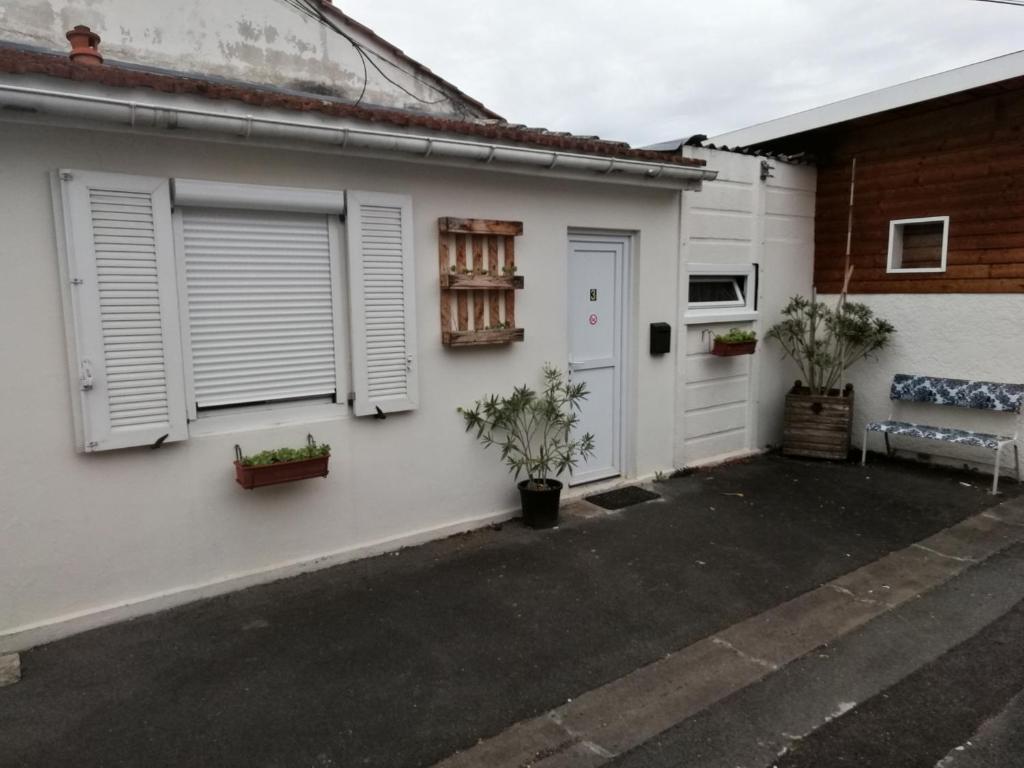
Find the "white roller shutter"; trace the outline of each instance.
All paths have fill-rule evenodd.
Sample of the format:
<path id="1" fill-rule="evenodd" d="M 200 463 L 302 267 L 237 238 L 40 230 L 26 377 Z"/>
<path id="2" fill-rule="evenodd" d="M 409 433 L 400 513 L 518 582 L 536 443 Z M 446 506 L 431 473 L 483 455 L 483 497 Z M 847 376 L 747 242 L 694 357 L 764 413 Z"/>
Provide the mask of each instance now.
<path id="1" fill-rule="evenodd" d="M 349 281 L 351 300 L 351 341 L 355 397 L 354 411 L 357 416 L 376 414 L 378 407 L 383 413 L 415 409 L 418 403 L 418 388 L 415 313 L 415 288 L 411 199 L 407 196 L 351 191 L 347 193 L 347 218 Z"/>
<path id="2" fill-rule="evenodd" d="M 80 171 L 59 172 L 73 333 L 74 376 L 80 391 L 83 451 L 97 451 L 186 439 L 187 431 L 168 181 L 162 179 Z"/>
<path id="3" fill-rule="evenodd" d="M 200 408 L 335 395 L 337 387 L 330 223 L 327 215 L 295 212 L 234 210 L 182 207 L 181 212 L 181 240 L 184 252 L 194 405 Z"/>

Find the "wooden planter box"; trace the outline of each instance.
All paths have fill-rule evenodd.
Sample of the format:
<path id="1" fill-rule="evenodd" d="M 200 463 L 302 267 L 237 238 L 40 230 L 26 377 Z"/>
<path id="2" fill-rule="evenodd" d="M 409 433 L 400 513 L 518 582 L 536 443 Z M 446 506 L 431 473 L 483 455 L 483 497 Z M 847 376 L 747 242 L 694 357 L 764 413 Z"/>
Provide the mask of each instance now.
<path id="1" fill-rule="evenodd" d="M 452 347 L 462 347 L 501 344 L 508 344 L 523 341 L 525 337 L 525 330 L 521 328 L 510 328 L 506 329 L 498 329 L 474 331 L 445 331 L 442 335 L 443 344 Z"/>
<path id="2" fill-rule="evenodd" d="M 492 275 L 451 273 L 441 275 L 440 285 L 442 289 L 455 290 L 516 290 L 524 288 L 525 280 L 522 275 Z"/>
<path id="3" fill-rule="evenodd" d="M 715 339 L 712 349 L 711 354 L 718 356 L 728 356 L 749 355 L 755 353 L 757 341 L 733 342 L 727 342 Z"/>
<path id="4" fill-rule="evenodd" d="M 516 238 L 523 234 L 523 222 L 443 217 L 438 220 L 438 243 L 440 278 L 440 321 L 443 344 L 450 347 L 476 347 L 490 345 L 506 345 L 524 340 L 523 329 L 517 326 L 515 312 L 516 292 L 525 286 L 524 276 L 516 274 Z"/>
<path id="5" fill-rule="evenodd" d="M 852 385 L 848 385 L 841 396 L 837 389 L 830 396 L 810 394 L 798 381 L 786 397 L 784 422 L 783 455 L 799 456 L 837 460 L 847 460 L 850 447 L 851 430 L 854 400 Z"/>
<path id="6" fill-rule="evenodd" d="M 237 459 L 234 463 L 236 471 L 236 480 L 244 489 L 250 489 L 317 477 L 325 477 L 329 474 L 328 463 L 330 454 L 310 459 L 261 465 L 244 466 Z"/>

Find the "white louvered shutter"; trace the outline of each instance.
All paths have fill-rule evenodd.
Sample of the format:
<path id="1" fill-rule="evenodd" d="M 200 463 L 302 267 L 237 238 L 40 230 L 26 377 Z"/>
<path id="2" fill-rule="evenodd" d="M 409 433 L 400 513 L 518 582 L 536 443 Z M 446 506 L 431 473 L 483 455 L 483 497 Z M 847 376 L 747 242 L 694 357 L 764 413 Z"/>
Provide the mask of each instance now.
<path id="1" fill-rule="evenodd" d="M 60 171 L 66 254 L 77 370 L 71 371 L 80 388 L 83 450 L 97 451 L 186 439 L 187 427 L 168 181 L 162 179 L 80 171 Z"/>
<path id="2" fill-rule="evenodd" d="M 185 262 L 189 332 L 195 406 L 201 408 L 336 395 L 337 387 L 334 308 L 331 260 L 330 224 L 327 214 L 182 207 L 181 228 Z"/>
<path id="3" fill-rule="evenodd" d="M 347 224 L 353 377 L 355 394 L 354 413 L 358 416 L 376 414 L 378 408 L 384 413 L 416 409 L 418 402 L 418 388 L 415 313 L 415 288 L 411 198 L 407 196 L 352 191 L 347 193 Z"/>

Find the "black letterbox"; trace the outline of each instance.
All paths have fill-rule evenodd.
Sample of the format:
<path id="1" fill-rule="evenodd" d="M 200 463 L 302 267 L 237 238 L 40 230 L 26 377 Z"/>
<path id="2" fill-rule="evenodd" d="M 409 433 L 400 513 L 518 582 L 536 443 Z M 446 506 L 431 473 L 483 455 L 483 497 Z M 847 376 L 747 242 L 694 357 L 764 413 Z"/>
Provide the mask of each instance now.
<path id="1" fill-rule="evenodd" d="M 660 355 L 669 353 L 671 345 L 671 327 L 668 323 L 660 322 L 650 323 L 650 355 Z"/>

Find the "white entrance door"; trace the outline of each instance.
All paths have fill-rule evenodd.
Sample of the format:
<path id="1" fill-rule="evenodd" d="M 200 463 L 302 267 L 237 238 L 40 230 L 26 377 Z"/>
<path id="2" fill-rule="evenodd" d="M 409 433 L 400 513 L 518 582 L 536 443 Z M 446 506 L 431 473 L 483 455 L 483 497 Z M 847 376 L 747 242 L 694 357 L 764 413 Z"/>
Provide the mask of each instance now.
<path id="1" fill-rule="evenodd" d="M 629 256 L 629 238 L 621 236 L 575 235 L 570 235 L 568 280 L 569 342 L 569 372 L 573 382 L 585 382 L 589 395 L 583 403 L 577 432 L 581 434 L 589 432 L 595 436 L 595 455 L 579 466 L 570 481 L 573 485 L 616 476 L 622 472 L 622 446 L 624 331 L 626 312 L 626 284 Z"/>

